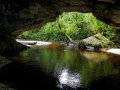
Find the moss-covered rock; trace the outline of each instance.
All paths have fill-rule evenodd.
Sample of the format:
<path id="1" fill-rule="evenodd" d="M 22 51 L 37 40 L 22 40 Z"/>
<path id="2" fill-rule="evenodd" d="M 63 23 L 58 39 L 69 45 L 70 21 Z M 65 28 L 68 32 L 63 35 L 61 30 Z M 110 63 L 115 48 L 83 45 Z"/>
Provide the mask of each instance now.
<path id="1" fill-rule="evenodd" d="M 116 45 L 111 41 L 102 35 L 102 34 L 99 33 L 95 35 L 87 38 L 80 41 L 79 46 L 80 48 L 84 46 L 85 47 L 90 46 L 96 48 L 94 49 L 105 48 L 109 48 L 116 47 Z"/>

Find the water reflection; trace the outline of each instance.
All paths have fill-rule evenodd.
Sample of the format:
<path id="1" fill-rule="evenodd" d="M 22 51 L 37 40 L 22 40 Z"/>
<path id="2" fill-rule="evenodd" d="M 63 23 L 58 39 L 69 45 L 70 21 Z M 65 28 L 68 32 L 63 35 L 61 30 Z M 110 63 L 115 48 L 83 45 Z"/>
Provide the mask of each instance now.
<path id="1" fill-rule="evenodd" d="M 24 63 L 26 67 L 30 66 L 34 66 L 35 68 L 30 67 L 33 71 L 37 69 L 43 71 L 43 73 L 46 73 L 54 78 L 56 78 L 57 82 L 55 85 L 60 87 L 64 90 L 64 88 L 69 87 L 74 88 L 72 89 L 85 88 L 89 88 L 89 85 L 92 89 L 94 86 L 91 85 L 93 81 L 98 82 L 100 81 L 98 80 L 106 80 L 106 79 L 103 78 L 106 78 L 110 76 L 113 80 L 117 75 L 117 78 L 119 78 L 120 78 L 120 64 L 118 64 L 120 60 L 120 56 L 116 57 L 117 56 L 107 54 L 100 52 L 91 52 L 81 51 L 75 48 L 65 47 L 67 48 L 61 48 L 43 47 L 35 47 L 37 48 L 32 48 L 20 53 L 14 60 L 15 61 L 18 63 Z M 107 82 L 110 86 L 112 84 L 114 83 L 109 84 L 109 80 L 107 78 Z M 117 89 L 118 88 L 120 83 L 119 84 L 119 79 L 116 85 L 118 85 Z M 49 83 L 51 81 L 47 80 L 49 81 L 44 81 Z M 40 76 L 36 77 L 39 78 L 39 77 Z M 40 72 L 39 75 L 41 74 Z M 34 76 L 33 79 L 35 78 Z M 98 85 L 100 85 L 99 83 Z M 68 88 L 67 90 L 69 90 Z"/>
<path id="2" fill-rule="evenodd" d="M 58 78 L 59 80 L 59 84 L 57 85 L 61 88 L 64 88 L 65 86 L 69 86 L 69 87 L 77 89 L 75 88 L 80 87 L 80 79 L 81 81 L 80 74 L 78 73 L 69 73 L 71 72 L 67 70 L 69 69 L 66 69 L 62 70 L 59 74 Z"/>

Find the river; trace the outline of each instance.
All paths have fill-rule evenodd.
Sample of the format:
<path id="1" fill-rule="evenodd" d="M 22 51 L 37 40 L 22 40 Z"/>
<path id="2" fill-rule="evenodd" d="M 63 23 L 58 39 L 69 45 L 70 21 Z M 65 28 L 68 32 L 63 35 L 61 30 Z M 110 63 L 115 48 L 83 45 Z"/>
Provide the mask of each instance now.
<path id="1" fill-rule="evenodd" d="M 41 46 L 37 47 L 33 47 L 26 50 L 22 52 L 15 57 L 8 58 L 11 60 L 11 61 L 0 68 L 0 82 L 9 86 L 17 90 L 104 90 L 102 89 L 111 90 L 120 90 L 120 56 L 118 55 L 110 54 L 102 52 L 98 52 L 82 51 L 77 48 L 71 47 L 64 47 L 44 46 Z"/>

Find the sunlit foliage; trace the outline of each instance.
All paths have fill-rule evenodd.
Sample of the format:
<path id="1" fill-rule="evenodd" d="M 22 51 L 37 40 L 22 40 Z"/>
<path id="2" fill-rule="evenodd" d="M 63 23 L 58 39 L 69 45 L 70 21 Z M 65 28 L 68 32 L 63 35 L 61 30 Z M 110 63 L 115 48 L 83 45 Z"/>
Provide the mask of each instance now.
<path id="1" fill-rule="evenodd" d="M 83 13 L 73 12 L 66 13 L 68 12 L 65 12 L 57 18 L 56 21 L 47 23 L 47 24 L 40 28 L 38 28 L 32 31 L 28 31 L 23 33 L 23 34 L 18 37 L 18 38 L 25 39 L 39 40 L 50 41 L 65 41 L 69 40 L 68 36 L 74 40 L 79 40 L 83 39 L 100 32 L 101 33 L 105 36 L 113 41 L 114 41 L 114 38 L 116 34 L 115 33 L 115 28 L 102 22 L 97 20 L 91 13 L 85 13 L 87 14 Z"/>

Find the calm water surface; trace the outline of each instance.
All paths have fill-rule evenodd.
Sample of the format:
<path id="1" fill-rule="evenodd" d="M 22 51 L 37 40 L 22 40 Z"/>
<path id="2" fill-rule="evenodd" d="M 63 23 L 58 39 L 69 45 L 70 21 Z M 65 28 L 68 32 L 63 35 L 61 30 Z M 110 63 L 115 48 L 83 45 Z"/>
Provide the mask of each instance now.
<path id="1" fill-rule="evenodd" d="M 13 61 L 0 69 L 0 81 L 6 84 L 11 87 L 13 87 L 18 90 L 104 90 L 102 89 L 111 90 L 120 90 L 120 56 L 98 52 L 92 52 L 82 51 L 76 48 L 68 47 L 56 47 L 58 48 L 52 47 L 43 46 L 39 47 L 34 47 L 29 49 L 22 52 L 16 57 L 11 58 Z"/>

